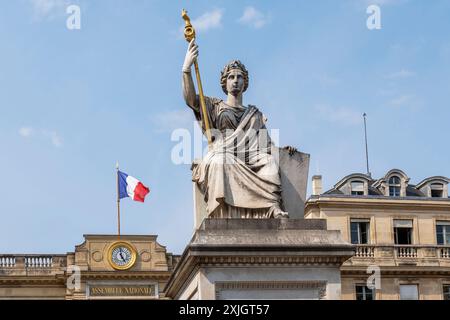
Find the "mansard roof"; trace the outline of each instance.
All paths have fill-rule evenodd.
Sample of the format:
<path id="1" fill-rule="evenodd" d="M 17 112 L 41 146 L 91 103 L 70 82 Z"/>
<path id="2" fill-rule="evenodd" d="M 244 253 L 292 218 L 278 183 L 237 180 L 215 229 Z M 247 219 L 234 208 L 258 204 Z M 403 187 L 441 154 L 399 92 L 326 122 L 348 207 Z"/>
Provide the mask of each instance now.
<path id="1" fill-rule="evenodd" d="M 327 195 L 346 195 L 341 189 L 345 184 L 355 180 L 367 181 L 368 185 L 367 194 L 369 196 L 383 196 L 384 194 L 382 191 L 384 186 L 389 182 L 389 178 L 395 175 L 400 176 L 406 185 L 405 187 L 406 197 L 428 197 L 422 188 L 428 184 L 437 183 L 450 184 L 450 179 L 444 176 L 434 176 L 426 178 L 416 185 L 408 183 L 410 179 L 405 172 L 399 169 L 391 169 L 382 177 L 378 179 L 374 179 L 367 174 L 359 173 L 353 173 L 346 176 L 337 182 L 334 187 L 322 194 Z M 450 199 L 450 193 L 448 197 Z"/>

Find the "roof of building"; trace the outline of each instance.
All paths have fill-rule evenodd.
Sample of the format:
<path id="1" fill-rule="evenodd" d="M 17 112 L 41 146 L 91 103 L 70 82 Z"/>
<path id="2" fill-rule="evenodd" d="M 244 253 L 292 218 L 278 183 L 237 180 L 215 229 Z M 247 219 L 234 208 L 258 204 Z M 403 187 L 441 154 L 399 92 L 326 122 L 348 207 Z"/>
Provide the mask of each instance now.
<path id="1" fill-rule="evenodd" d="M 444 176 L 435 176 L 427 178 L 418 183 L 417 185 L 408 183 L 410 179 L 401 169 L 391 169 L 384 176 L 378 179 L 374 179 L 368 175 L 360 173 L 353 173 L 346 176 L 340 180 L 330 189 L 323 193 L 323 195 L 345 195 L 347 191 L 343 188 L 348 182 L 356 180 L 367 181 L 367 193 L 363 196 L 384 196 L 383 183 L 385 187 L 389 183 L 389 179 L 394 175 L 397 175 L 401 177 L 406 185 L 405 194 L 406 197 L 418 197 L 427 198 L 427 192 L 424 188 L 429 184 L 440 183 L 445 185 L 450 184 L 450 179 Z M 446 195 L 445 193 L 443 198 L 450 198 L 450 194 Z"/>

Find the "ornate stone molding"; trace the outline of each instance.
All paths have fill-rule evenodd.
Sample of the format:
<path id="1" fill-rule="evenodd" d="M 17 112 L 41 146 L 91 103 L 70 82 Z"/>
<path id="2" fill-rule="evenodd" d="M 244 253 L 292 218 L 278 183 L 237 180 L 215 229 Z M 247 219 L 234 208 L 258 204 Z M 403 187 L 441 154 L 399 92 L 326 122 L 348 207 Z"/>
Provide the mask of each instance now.
<path id="1" fill-rule="evenodd" d="M 290 281 L 288 282 L 278 281 L 228 281 L 226 282 L 217 282 L 215 286 L 216 292 L 216 299 L 219 300 L 221 299 L 221 292 L 224 290 L 290 290 L 313 289 L 318 289 L 318 299 L 321 300 L 325 299 L 326 295 L 326 281 Z"/>
<path id="2" fill-rule="evenodd" d="M 144 262 L 148 262 L 152 259 L 151 252 L 148 250 L 143 250 L 139 253 L 139 257 L 140 256 L 142 261 Z"/>
<path id="3" fill-rule="evenodd" d="M 235 256 L 203 256 L 197 258 L 197 263 L 203 267 L 210 266 L 247 266 L 251 265 L 258 266 L 300 266 L 335 265 L 339 265 L 347 259 L 340 256 L 253 256 L 249 255 L 243 256 L 233 255 Z"/>
<path id="4" fill-rule="evenodd" d="M 103 259 L 103 255 L 101 251 L 97 250 L 92 253 L 92 259 L 96 262 L 101 262 Z"/>
<path id="5" fill-rule="evenodd" d="M 381 276 L 402 276 L 413 275 L 423 277 L 446 276 L 450 275 L 450 267 L 442 267 L 428 268 L 421 266 L 405 266 L 403 267 L 397 267 L 381 268 Z M 342 276 L 346 276 L 363 275 L 367 276 L 367 266 L 354 266 L 352 267 L 342 267 L 341 272 Z"/>

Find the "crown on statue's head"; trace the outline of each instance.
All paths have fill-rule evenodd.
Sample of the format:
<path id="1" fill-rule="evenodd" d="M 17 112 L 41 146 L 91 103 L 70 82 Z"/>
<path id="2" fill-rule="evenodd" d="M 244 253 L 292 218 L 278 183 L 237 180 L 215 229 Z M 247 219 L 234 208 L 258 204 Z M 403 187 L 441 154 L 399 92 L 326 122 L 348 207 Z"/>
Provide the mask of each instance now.
<path id="1" fill-rule="evenodd" d="M 224 66 L 222 73 L 223 74 L 228 72 L 233 69 L 237 69 L 243 71 L 241 72 L 247 73 L 247 71 L 244 64 L 239 60 L 233 60 L 228 63 L 228 64 Z"/>
<path id="2" fill-rule="evenodd" d="M 244 91 L 246 91 L 248 87 L 249 79 L 248 72 L 244 64 L 239 60 L 233 60 L 228 63 L 228 64 L 224 66 L 223 70 L 221 72 L 221 85 L 224 92 L 227 93 L 226 84 L 226 79 L 228 75 L 231 70 L 239 70 L 243 73 L 244 79 Z"/>

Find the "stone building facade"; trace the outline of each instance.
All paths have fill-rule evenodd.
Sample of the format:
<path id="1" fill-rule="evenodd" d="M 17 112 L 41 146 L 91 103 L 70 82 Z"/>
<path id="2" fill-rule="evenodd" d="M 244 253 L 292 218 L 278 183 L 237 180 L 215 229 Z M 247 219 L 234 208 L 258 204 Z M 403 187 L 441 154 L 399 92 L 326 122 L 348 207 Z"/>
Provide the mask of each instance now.
<path id="1" fill-rule="evenodd" d="M 193 257 L 204 259 L 203 267 L 220 267 L 221 276 L 238 266 L 251 268 L 261 273 L 246 282 L 236 277 L 242 273 L 228 274 L 214 286 L 206 286 L 204 291 L 212 294 L 203 296 L 191 292 L 189 298 L 225 299 L 229 293 L 237 294 L 260 291 L 262 287 L 270 289 L 292 299 L 299 298 L 296 291 L 330 298 L 353 299 L 450 299 L 450 217 L 449 178 L 439 176 L 427 178 L 416 184 L 411 184 L 410 179 L 403 171 L 394 169 L 378 180 L 364 174 L 351 174 L 345 177 L 329 190 L 323 193 L 321 176 L 313 176 L 312 194 L 305 204 L 305 218 L 323 222 L 323 228 L 314 227 L 311 231 L 300 221 L 289 223 L 273 221 L 249 221 L 245 224 L 270 223 L 271 227 L 265 226 L 263 230 L 274 232 L 284 250 L 295 243 L 295 254 L 301 258 L 286 257 L 291 269 L 296 268 L 297 275 L 285 276 L 286 261 L 281 261 L 283 273 L 278 271 L 278 260 L 284 258 L 279 251 L 271 251 L 272 256 L 256 257 L 255 243 L 242 240 L 242 245 L 248 244 L 247 252 L 233 253 L 217 262 L 205 256 L 208 252 L 202 247 L 202 257 L 190 254 L 200 246 L 211 245 L 223 238 L 215 236 L 204 243 L 191 243 L 182 257 L 167 252 L 166 248 L 156 241 L 157 237 L 150 235 L 122 235 L 120 241 L 127 243 L 135 255 L 129 266 L 113 265 L 111 258 L 114 247 L 119 241 L 116 235 L 85 235 L 83 243 L 75 247 L 74 252 L 58 255 L 26 255 L 0 254 L 0 299 L 183 299 L 183 285 L 189 292 L 188 270 Z M 330 248 L 314 252 L 303 253 L 302 248 L 314 242 L 314 236 L 306 240 L 305 235 L 324 231 L 339 233 L 339 250 L 344 252 L 342 261 L 327 260 L 325 253 L 331 258 Z M 335 292 L 320 286 L 322 278 L 313 279 L 306 274 L 309 265 L 317 265 L 319 258 L 336 267 L 339 283 L 330 281 L 341 292 Z M 199 284 L 210 284 L 207 276 L 199 274 Z M 220 243 L 221 254 L 229 253 L 227 243 Z M 207 228 L 199 230 L 210 237 L 217 229 L 215 225 L 213 232 Z M 236 231 L 231 229 L 230 220 L 222 230 L 229 230 L 234 236 Z M 240 221 L 237 225 L 239 233 L 244 230 Z M 264 278 L 270 280 L 270 284 L 260 282 Z M 228 280 L 234 277 L 236 281 L 232 283 Z M 314 235 L 318 240 L 325 237 Z M 282 241 L 282 234 L 288 237 Z M 260 238 L 252 237 L 253 242 Z M 229 260 L 235 257 L 238 261 Z M 258 246 L 266 245 L 258 242 Z M 306 243 L 296 243 L 301 240 Z"/>
<path id="2" fill-rule="evenodd" d="M 305 218 L 326 218 L 329 230 L 339 230 L 345 240 L 356 245 L 356 255 L 345 262 L 341 268 L 342 290 L 342 299 L 450 299 L 450 201 L 448 187 L 450 178 L 438 176 L 428 178 L 415 185 L 410 183 L 410 179 L 403 171 L 395 169 L 390 171 L 381 179 L 373 179 L 368 175 L 356 173 L 347 176 L 341 180 L 330 190 L 323 192 L 321 176 L 313 176 L 312 195 L 307 201 L 305 208 Z M 366 282 L 371 275 L 368 288 Z"/>
<path id="3" fill-rule="evenodd" d="M 76 246 L 74 252 L 58 255 L 0 255 L 0 299 L 65 299 L 69 300 L 82 299 L 165 299 L 163 290 L 179 257 L 167 252 L 165 248 L 156 241 L 157 236 L 149 235 L 122 235 L 119 240 L 117 235 L 85 235 L 83 243 Z M 109 256 L 111 246 L 119 241 L 127 243 L 136 253 L 136 259 L 131 268 L 124 270 L 116 270 L 110 262 Z"/>

